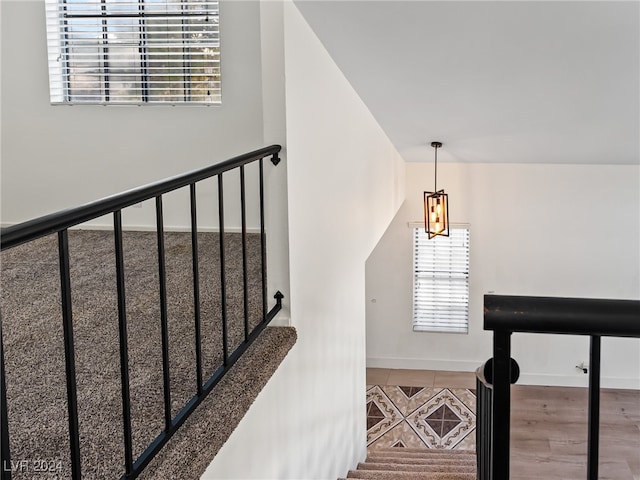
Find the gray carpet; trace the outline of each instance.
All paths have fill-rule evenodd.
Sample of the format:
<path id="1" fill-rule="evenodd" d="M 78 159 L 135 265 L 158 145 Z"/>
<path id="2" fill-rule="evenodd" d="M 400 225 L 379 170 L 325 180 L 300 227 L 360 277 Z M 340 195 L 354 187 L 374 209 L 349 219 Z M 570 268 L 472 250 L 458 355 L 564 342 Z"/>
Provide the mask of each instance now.
<path id="1" fill-rule="evenodd" d="M 70 472 L 57 247 L 57 237 L 51 236 L 1 253 L 0 257 L 2 294 L 0 309 L 2 315 L 12 460 L 50 460 L 61 463 L 61 478 L 67 478 Z M 123 471 L 122 414 L 113 232 L 95 231 L 73 231 L 69 233 L 76 369 L 83 478 L 95 479 L 118 478 Z M 124 232 L 130 378 L 134 459 L 163 429 L 163 397 L 157 251 L 155 233 Z M 174 416 L 196 391 L 191 246 L 190 233 L 165 233 L 172 412 Z M 219 236 L 212 233 L 199 233 L 203 373 L 206 380 L 222 363 Z M 244 339 L 241 240 L 240 234 L 225 234 L 225 256 L 226 262 L 229 353 Z M 262 317 L 259 235 L 248 235 L 250 328 L 257 325 Z M 256 363 L 269 364 L 272 372 L 295 341 L 295 332 L 268 334 L 263 344 L 252 347 L 252 355 L 270 355 L 267 348 L 281 341 L 284 349 Z M 253 380 L 246 379 L 249 400 L 241 400 L 242 408 L 248 407 L 271 374 L 268 369 L 256 373 Z M 236 406 L 218 406 L 215 416 L 231 420 L 214 428 L 230 433 L 239 420 Z M 206 437 L 214 439 L 211 450 L 214 454 L 225 441 L 217 435 Z M 33 471 L 14 472 L 16 479 L 36 478 Z M 227 391 L 218 394 L 235 397 L 239 392 L 225 382 Z M 252 367 L 244 362 L 238 369 L 250 376 Z M 188 447 L 177 448 L 189 458 Z M 190 471 L 183 478 L 198 478 Z M 242 373 L 236 382 L 245 383 Z M 180 478 L 173 476 L 158 476 L 154 478 Z M 220 408 L 232 408 L 231 413 Z"/>

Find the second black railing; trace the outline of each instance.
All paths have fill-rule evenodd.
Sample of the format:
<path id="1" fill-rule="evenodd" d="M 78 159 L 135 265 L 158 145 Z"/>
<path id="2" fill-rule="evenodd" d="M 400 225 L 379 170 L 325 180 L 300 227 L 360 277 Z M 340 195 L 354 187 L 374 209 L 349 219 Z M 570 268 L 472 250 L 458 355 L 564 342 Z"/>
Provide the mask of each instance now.
<path id="1" fill-rule="evenodd" d="M 517 363 L 511 358 L 511 334 L 516 332 L 579 335 L 590 336 L 589 386 L 587 462 L 586 480 L 598 480 L 600 405 L 600 349 L 602 336 L 640 338 L 640 300 L 630 300 L 484 295 L 484 329 L 493 331 L 493 358 L 477 370 L 478 398 L 477 420 L 479 429 L 477 434 L 478 466 L 478 480 L 508 480 L 510 473 L 510 385 L 516 381 L 519 375 Z"/>

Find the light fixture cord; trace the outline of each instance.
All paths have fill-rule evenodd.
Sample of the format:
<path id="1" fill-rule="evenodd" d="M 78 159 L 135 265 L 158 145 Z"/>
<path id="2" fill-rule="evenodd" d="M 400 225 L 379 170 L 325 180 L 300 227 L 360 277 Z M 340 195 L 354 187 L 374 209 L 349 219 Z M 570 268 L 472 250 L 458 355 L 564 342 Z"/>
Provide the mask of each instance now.
<path id="1" fill-rule="evenodd" d="M 434 182 L 434 193 L 437 192 L 437 152 L 438 148 L 439 147 L 435 146 L 435 163 Z"/>

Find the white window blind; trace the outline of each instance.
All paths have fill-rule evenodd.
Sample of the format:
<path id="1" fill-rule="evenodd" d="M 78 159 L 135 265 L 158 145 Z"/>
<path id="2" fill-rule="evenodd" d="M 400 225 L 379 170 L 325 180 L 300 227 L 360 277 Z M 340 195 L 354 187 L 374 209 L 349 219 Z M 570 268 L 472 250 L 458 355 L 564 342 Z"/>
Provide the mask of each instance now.
<path id="1" fill-rule="evenodd" d="M 221 100 L 219 21 L 219 1 L 199 0 L 46 0 L 50 97 L 52 103 L 135 104 L 170 103 L 220 104 Z"/>
<path id="2" fill-rule="evenodd" d="M 426 331 L 464 333 L 468 333 L 469 273 L 469 228 L 451 228 L 449 237 L 440 236 L 430 240 L 422 227 L 415 227 L 414 233 L 413 331 Z"/>

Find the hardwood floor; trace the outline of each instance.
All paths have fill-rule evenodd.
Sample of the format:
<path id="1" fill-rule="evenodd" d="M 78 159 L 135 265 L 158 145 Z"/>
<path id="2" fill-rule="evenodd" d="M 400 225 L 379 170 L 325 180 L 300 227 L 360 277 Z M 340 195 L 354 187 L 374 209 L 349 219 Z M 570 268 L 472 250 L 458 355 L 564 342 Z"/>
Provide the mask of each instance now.
<path id="1" fill-rule="evenodd" d="M 556 478 L 566 480 L 582 480 L 586 478 L 587 441 L 587 415 L 588 401 L 587 388 L 531 386 L 514 385 L 512 389 L 511 430 L 511 480 L 538 480 L 542 478 Z M 601 396 L 599 480 L 640 480 L 640 390 L 616 390 L 602 389 Z"/>
<path id="2" fill-rule="evenodd" d="M 457 372 L 426 370 L 390 369 L 368 368 L 366 380 L 368 385 L 381 385 L 427 387 L 450 388 L 467 388 L 474 389 L 476 386 L 475 374 L 472 372 Z"/>
<path id="3" fill-rule="evenodd" d="M 588 393 L 586 388 L 513 385 L 512 390 L 511 429 L 511 480 L 540 480 L 544 479 L 585 480 L 586 474 Z M 603 389 L 601 393 L 599 480 L 640 480 L 640 391 Z M 475 388 L 474 375 L 467 372 L 444 372 L 416 370 L 367 369 L 367 384 L 439 387 L 453 387 Z"/>

